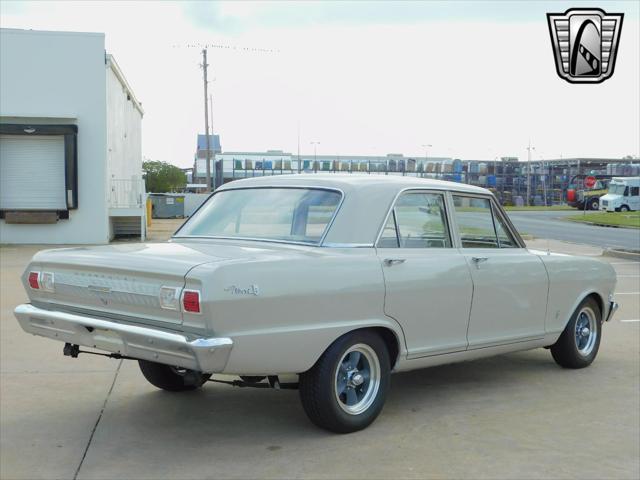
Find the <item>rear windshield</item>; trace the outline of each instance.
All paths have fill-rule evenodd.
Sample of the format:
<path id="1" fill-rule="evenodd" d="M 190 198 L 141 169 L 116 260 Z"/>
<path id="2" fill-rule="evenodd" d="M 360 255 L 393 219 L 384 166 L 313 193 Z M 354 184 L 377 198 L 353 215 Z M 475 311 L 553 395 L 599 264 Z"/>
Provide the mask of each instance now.
<path id="1" fill-rule="evenodd" d="M 321 240 L 336 211 L 341 199 L 341 193 L 332 190 L 297 188 L 250 188 L 227 190 L 217 192 L 184 224 L 175 237 L 192 236 L 238 238 L 284 241 L 318 244 Z"/>

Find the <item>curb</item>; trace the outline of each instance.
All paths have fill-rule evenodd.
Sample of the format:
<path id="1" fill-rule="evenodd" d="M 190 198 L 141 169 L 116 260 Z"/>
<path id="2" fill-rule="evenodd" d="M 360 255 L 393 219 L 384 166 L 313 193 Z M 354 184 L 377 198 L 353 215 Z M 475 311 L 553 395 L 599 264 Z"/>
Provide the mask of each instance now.
<path id="1" fill-rule="evenodd" d="M 602 256 L 619 258 L 633 260 L 640 262 L 640 251 L 635 252 L 631 251 L 620 250 L 612 249 L 604 249 L 602 255 Z"/>

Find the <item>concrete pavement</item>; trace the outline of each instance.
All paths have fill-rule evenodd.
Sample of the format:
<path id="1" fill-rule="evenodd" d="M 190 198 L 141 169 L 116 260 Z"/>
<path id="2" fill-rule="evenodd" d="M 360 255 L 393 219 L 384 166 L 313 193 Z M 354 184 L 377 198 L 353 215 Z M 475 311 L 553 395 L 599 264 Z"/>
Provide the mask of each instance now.
<path id="1" fill-rule="evenodd" d="M 1 479 L 68 478 L 90 479 L 211 478 L 638 478 L 640 474 L 640 321 L 640 263 L 606 257 L 619 274 L 620 309 L 613 321 L 605 325 L 599 357 L 591 367 L 577 372 L 557 368 L 548 351 L 543 349 L 395 375 L 384 412 L 369 429 L 343 437 L 317 429 L 306 420 L 295 391 L 243 389 L 211 384 L 196 392 L 173 394 L 155 389 L 143 379 L 135 362 L 112 360 L 88 356 L 72 359 L 62 356 L 62 344 L 24 334 L 13 317 L 12 308 L 27 299 L 17 279 L 36 247 L 1 247 L 0 376 L 0 475 Z M 548 241 L 551 250 L 598 255 L 600 249 Z M 536 240 L 530 246 L 547 249 L 547 242 Z"/>

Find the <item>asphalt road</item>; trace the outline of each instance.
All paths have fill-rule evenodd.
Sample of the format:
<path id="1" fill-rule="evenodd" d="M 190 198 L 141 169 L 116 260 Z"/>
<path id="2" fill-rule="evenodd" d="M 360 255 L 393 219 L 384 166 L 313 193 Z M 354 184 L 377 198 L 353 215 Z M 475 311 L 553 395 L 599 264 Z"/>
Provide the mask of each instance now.
<path id="1" fill-rule="evenodd" d="M 640 230 L 625 228 L 601 227 L 563 220 L 562 217 L 579 214 L 579 211 L 532 211 L 520 212 L 513 211 L 507 213 L 518 231 L 532 235 L 538 238 L 547 238 L 575 243 L 592 245 L 604 248 L 640 249 Z"/>
<path id="2" fill-rule="evenodd" d="M 591 367 L 575 371 L 558 368 L 547 350 L 541 349 L 393 375 L 391 392 L 381 416 L 366 430 L 349 435 L 334 435 L 314 427 L 304 414 L 296 391 L 241 389 L 211 383 L 198 391 L 175 394 L 154 389 L 141 375 L 135 362 L 84 356 L 74 360 L 62 355 L 62 344 L 23 333 L 12 314 L 13 307 L 27 299 L 18 277 L 37 247 L 2 247 L 0 277 L 0 479 L 72 479 L 337 478 L 370 479 L 403 478 L 488 478 L 499 479 L 540 478 L 625 479 L 640 478 L 640 362 L 640 263 L 606 257 L 620 275 L 616 298 L 621 306 L 613 321 L 606 324 L 598 358 Z M 551 250 L 596 255 L 598 248 L 551 242 Z"/>

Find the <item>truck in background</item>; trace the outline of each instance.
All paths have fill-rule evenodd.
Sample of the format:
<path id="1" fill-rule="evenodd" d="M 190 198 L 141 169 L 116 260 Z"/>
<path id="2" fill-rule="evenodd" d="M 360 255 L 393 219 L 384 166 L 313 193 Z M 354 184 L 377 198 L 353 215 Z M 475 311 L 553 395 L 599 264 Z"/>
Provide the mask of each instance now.
<path id="1" fill-rule="evenodd" d="M 619 211 L 633 211 L 640 210 L 640 177 L 614 177 L 609 184 L 608 193 L 600 197 L 599 206 L 599 210 L 608 212 Z"/>
<path id="2" fill-rule="evenodd" d="M 600 205 L 599 200 L 602 195 L 606 194 L 609 183 L 612 177 L 608 175 L 599 174 L 593 175 L 580 174 L 573 177 L 570 182 L 570 185 L 567 191 L 567 202 L 569 206 L 582 210 L 599 210 Z M 585 185 L 585 181 L 588 177 L 592 177 L 596 179 L 595 184 L 590 188 Z"/>

